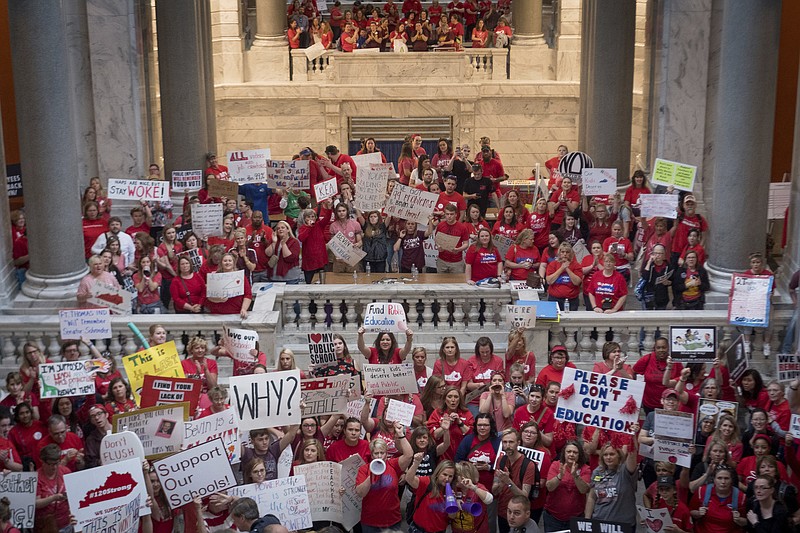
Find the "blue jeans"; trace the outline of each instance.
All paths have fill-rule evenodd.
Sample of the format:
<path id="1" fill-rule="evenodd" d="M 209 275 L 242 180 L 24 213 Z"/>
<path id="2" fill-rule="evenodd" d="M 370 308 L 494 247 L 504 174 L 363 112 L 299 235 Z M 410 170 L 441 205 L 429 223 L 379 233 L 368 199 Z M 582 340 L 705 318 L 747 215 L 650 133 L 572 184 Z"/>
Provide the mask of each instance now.
<path id="1" fill-rule="evenodd" d="M 550 532 L 564 530 L 570 530 L 570 525 L 569 521 L 564 522 L 557 519 L 545 510 L 543 513 L 543 527 L 545 532 Z"/>

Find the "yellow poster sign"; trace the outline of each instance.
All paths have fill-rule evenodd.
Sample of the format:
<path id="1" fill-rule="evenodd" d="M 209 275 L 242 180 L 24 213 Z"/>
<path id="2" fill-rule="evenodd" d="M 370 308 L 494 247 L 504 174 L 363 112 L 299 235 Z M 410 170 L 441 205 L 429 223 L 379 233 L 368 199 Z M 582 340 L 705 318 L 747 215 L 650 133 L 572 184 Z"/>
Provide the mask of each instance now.
<path id="1" fill-rule="evenodd" d="M 672 185 L 675 189 L 692 192 L 697 170 L 696 166 L 656 158 L 653 168 L 651 180 L 654 183 L 666 186 Z"/>
<path id="2" fill-rule="evenodd" d="M 140 393 L 143 386 L 145 375 L 149 375 L 165 377 L 177 377 L 184 378 L 185 374 L 181 365 L 181 360 L 173 340 L 124 357 L 122 361 L 132 388 L 136 405 L 140 404 Z"/>

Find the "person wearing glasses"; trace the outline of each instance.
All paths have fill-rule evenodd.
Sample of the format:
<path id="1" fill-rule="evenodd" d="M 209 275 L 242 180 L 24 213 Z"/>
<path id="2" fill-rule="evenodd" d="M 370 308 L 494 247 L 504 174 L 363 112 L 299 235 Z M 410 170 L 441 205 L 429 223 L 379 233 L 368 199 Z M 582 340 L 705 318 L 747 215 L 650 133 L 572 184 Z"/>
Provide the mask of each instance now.
<path id="1" fill-rule="evenodd" d="M 84 451 L 86 468 L 92 468 L 101 465 L 100 452 L 100 447 L 102 439 L 106 436 L 107 432 L 112 430 L 112 426 L 110 422 L 108 413 L 104 407 L 100 404 L 95 404 L 89 410 L 89 419 L 92 427 L 85 439 Z"/>
<path id="2" fill-rule="evenodd" d="M 34 531 L 43 531 L 60 530 L 70 525 L 70 513 L 64 480 L 64 475 L 71 473 L 70 469 L 61 464 L 61 451 L 57 444 L 50 444 L 40 449 L 39 456 L 42 465 L 38 473 L 38 477 L 35 503 L 36 507 Z"/>

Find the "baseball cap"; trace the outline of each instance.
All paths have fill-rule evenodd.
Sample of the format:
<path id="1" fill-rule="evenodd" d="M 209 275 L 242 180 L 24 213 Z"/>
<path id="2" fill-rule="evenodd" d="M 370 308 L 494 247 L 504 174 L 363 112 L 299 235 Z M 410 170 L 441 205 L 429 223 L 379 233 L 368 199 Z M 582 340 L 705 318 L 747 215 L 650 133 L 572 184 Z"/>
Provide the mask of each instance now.
<path id="1" fill-rule="evenodd" d="M 557 345 L 552 348 L 550 353 L 553 354 L 557 352 L 561 352 L 568 353 L 568 351 L 566 347 L 562 345 Z"/>
<path id="2" fill-rule="evenodd" d="M 685 196 L 683 202 L 685 205 L 688 201 L 689 202 L 697 203 L 696 198 L 695 196 L 690 194 L 690 195 Z"/>
<path id="3" fill-rule="evenodd" d="M 677 399 L 678 395 L 677 390 L 673 389 L 665 389 L 662 393 L 661 398 L 664 399 L 670 396 L 675 396 Z"/>
<path id="4" fill-rule="evenodd" d="M 303 148 L 299 153 L 299 155 L 304 156 L 313 154 L 310 148 Z"/>
<path id="5" fill-rule="evenodd" d="M 206 154 L 206 158 L 207 160 L 213 157 L 216 157 L 216 153 L 212 151 L 210 151 Z"/>
<path id="6" fill-rule="evenodd" d="M 670 486 L 674 487 L 675 483 L 673 478 L 669 476 L 659 476 L 657 479 L 657 487 L 661 487 L 665 486 L 670 487 Z"/>

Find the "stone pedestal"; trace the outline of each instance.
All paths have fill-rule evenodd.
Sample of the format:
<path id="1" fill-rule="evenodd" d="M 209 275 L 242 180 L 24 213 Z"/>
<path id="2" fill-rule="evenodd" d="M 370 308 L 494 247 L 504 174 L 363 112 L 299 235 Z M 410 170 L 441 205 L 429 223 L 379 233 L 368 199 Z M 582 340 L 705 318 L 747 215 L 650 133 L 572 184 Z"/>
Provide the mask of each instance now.
<path id="1" fill-rule="evenodd" d="M 721 52 L 715 130 L 716 136 L 713 175 L 713 202 L 710 216 L 709 261 L 706 267 L 710 273 L 712 288 L 716 291 L 729 292 L 731 273 L 748 269 L 748 253 L 765 251 L 769 177 L 765 172 L 771 159 L 777 75 L 777 51 L 780 31 L 781 3 L 773 0 L 751 0 L 746 2 L 726 2 L 722 16 Z M 750 24 L 757 19 L 759 24 Z"/>
<path id="2" fill-rule="evenodd" d="M 11 34 L 11 43 L 19 134 L 20 156 L 26 191 L 27 229 L 30 246 L 30 269 L 22 291 L 29 297 L 54 300 L 74 300 L 79 281 L 87 271 L 83 250 L 80 215 L 80 196 L 77 183 L 78 167 L 71 99 L 72 86 L 68 68 L 70 63 L 67 48 L 66 8 L 63 3 L 29 2 L 10 2 L 9 7 L 9 21 L 14 30 Z"/>
<path id="3" fill-rule="evenodd" d="M 510 58 L 510 78 L 514 80 L 556 80 L 556 51 L 549 48 L 541 35 L 534 37 L 515 36 L 509 50 Z"/>
<path id="4" fill-rule="evenodd" d="M 262 38 L 257 36 L 250 50 L 244 53 L 244 76 L 246 82 L 289 81 L 289 56 L 290 52 L 285 37 L 276 37 Z M 305 55 L 301 59 L 304 65 Z"/>

